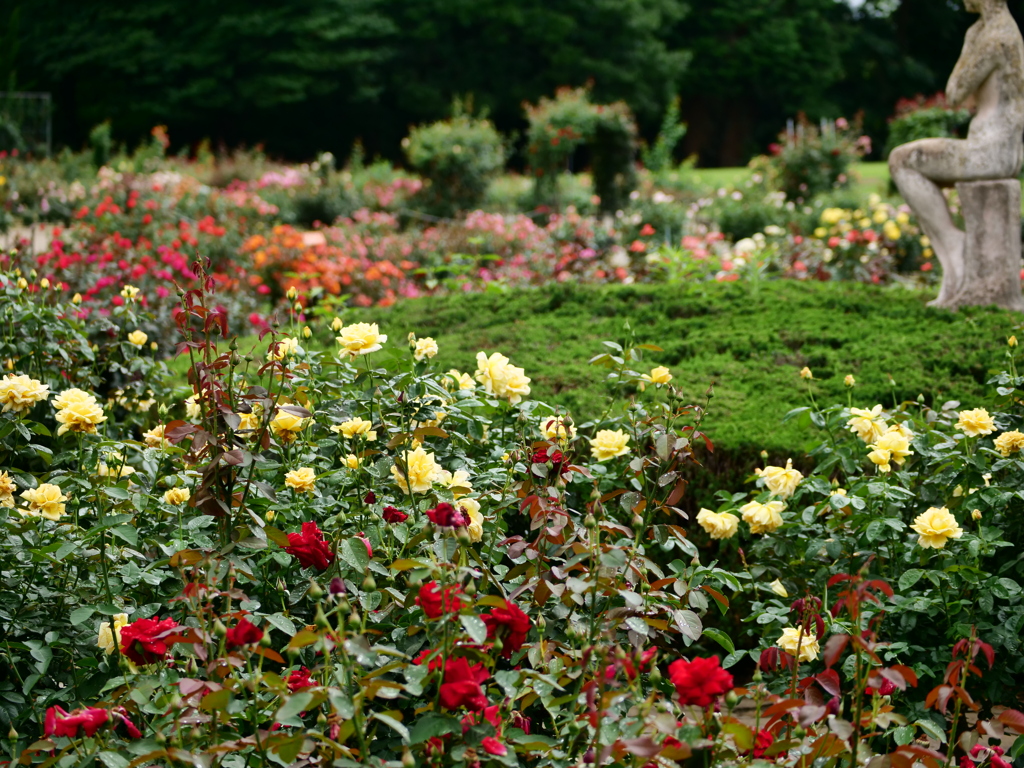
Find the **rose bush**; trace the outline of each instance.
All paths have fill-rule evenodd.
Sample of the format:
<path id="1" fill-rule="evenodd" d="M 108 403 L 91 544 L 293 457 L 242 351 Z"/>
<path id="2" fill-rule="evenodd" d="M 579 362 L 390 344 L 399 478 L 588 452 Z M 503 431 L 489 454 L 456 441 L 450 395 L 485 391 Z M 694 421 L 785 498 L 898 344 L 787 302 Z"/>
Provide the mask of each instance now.
<path id="1" fill-rule="evenodd" d="M 403 765 L 669 765 L 694 755 L 723 765 L 757 755 L 797 765 L 806 749 L 848 759 L 874 754 L 938 765 L 945 757 L 919 738 L 948 738 L 945 718 L 897 716 L 881 696 L 907 702 L 917 679 L 938 676 L 924 703 L 947 714 L 954 736 L 966 690 L 997 692 L 1018 671 L 1009 636 L 1017 620 L 1013 577 L 985 575 L 980 566 L 1001 546 L 1002 491 L 974 480 L 992 450 L 992 471 L 1018 472 L 1017 461 L 987 447 L 992 435 L 956 438 L 959 417 L 981 434 L 990 422 L 984 414 L 920 410 L 924 423 L 912 421 L 913 406 L 851 414 L 842 408 L 807 411 L 832 434 L 816 474 L 789 466 L 765 467 L 754 500 L 734 495 L 690 525 L 678 506 L 711 443 L 703 431 L 709 404 L 682 400 L 670 374 L 643 361 L 657 346 L 610 343 L 592 362 L 607 367 L 612 384 L 639 393 L 599 414 L 562 414 L 530 398 L 528 373 L 490 349 L 459 371 L 437 371 L 430 357 L 371 324 L 328 322 L 339 340 L 334 354 L 304 350 L 298 317 L 250 350 L 238 349 L 226 314 L 204 288 L 187 292 L 177 317 L 180 353 L 190 358 L 190 392 L 160 388 L 161 366 L 126 339 L 145 317 L 134 297 L 106 317 L 79 317 L 60 291 L 43 292 L 4 276 L 1 311 L 15 318 L 44 296 L 35 324 L 56 343 L 46 350 L 10 342 L 9 410 L 0 415 L 6 477 L 0 514 L 1 716 L 10 733 L 2 748 L 21 763 L 136 763 Z M 901 516 L 919 513 L 919 506 L 977 507 L 996 530 L 967 525 L 961 539 L 935 519 L 926 535 L 947 538 L 944 549 L 920 549 Z M 881 475 L 857 429 L 912 430 L 912 453 Z M 745 568 L 732 572 L 701 554 L 700 527 L 709 528 L 719 548 L 757 529 Z M 744 650 L 712 619 L 752 600 L 760 647 Z M 101 414 L 60 435 L 58 414 L 83 403 Z M 1024 727 L 1024 716 L 1010 709 L 975 731 Z M 733 668 L 751 657 L 761 665 L 750 685 L 736 689 Z M 131 390 L 156 403 L 107 396 L 130 373 Z M 974 568 L 927 558 L 958 558 L 956 546 L 976 557 Z M 999 382 L 1008 399 L 1020 383 L 1012 368 Z M 753 701 L 754 722 L 734 711 L 745 695 Z M 844 471 L 843 494 L 823 477 Z M 200 286 L 208 285 L 204 264 L 194 264 Z M 977 656 L 1002 675 L 982 675 Z M 938 498 L 956 480 L 962 493 Z M 95 334 L 106 346 L 95 351 L 86 340 Z"/>

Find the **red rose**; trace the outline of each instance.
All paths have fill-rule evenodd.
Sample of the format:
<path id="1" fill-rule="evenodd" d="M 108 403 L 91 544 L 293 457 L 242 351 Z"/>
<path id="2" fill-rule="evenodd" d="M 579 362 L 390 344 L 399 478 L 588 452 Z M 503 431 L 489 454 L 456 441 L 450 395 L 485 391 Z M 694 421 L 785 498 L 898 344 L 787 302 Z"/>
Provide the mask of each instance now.
<path id="1" fill-rule="evenodd" d="M 896 691 L 897 687 L 893 682 L 887 679 L 883 678 L 881 684 L 877 689 L 871 686 L 867 686 L 865 689 L 865 695 L 872 696 L 877 692 L 879 695 L 884 696 L 890 695 Z"/>
<path id="2" fill-rule="evenodd" d="M 439 527 L 467 527 L 469 523 L 468 517 L 461 510 L 446 502 L 442 502 L 432 509 L 426 511 L 427 517 Z"/>
<path id="3" fill-rule="evenodd" d="M 753 757 L 759 759 L 764 757 L 766 751 L 772 746 L 774 739 L 771 733 L 762 728 L 757 734 L 754 746 L 752 753 Z"/>
<path id="4" fill-rule="evenodd" d="M 110 713 L 124 726 L 125 730 L 130 738 L 137 739 L 142 738 L 142 734 L 127 715 L 126 710 L 122 707 L 117 707 Z"/>
<path id="5" fill-rule="evenodd" d="M 650 224 L 646 223 L 640 231 L 640 236 L 645 237 L 653 236 L 656 232 L 655 228 Z"/>
<path id="6" fill-rule="evenodd" d="M 731 674 L 721 669 L 718 657 L 696 658 L 691 661 L 680 659 L 669 665 L 669 676 L 676 689 L 681 704 L 708 707 L 720 696 L 732 690 L 734 684 Z"/>
<path id="7" fill-rule="evenodd" d="M 506 756 L 508 749 L 499 741 L 493 737 L 486 737 L 481 741 L 481 745 L 488 754 L 499 756 Z"/>
<path id="8" fill-rule="evenodd" d="M 392 506 L 385 506 L 384 508 L 382 517 L 385 522 L 393 524 L 404 522 L 408 519 L 409 515 Z"/>
<path id="9" fill-rule="evenodd" d="M 292 693 L 311 687 L 315 687 L 318 684 L 311 678 L 309 669 L 303 666 L 298 670 L 294 670 L 288 675 L 287 682 L 288 689 Z"/>
<path id="10" fill-rule="evenodd" d="M 301 567 L 312 567 L 321 572 L 326 570 L 334 560 L 334 555 L 325 539 L 323 534 L 315 522 L 307 522 L 302 524 L 301 533 L 288 533 L 290 545 L 284 550 L 299 560 Z"/>
<path id="11" fill-rule="evenodd" d="M 371 544 L 369 540 L 363 532 L 358 532 L 357 536 L 364 544 L 367 550 L 368 555 L 371 559 L 373 556 L 373 552 Z"/>
<path id="12" fill-rule="evenodd" d="M 490 676 L 484 665 L 472 665 L 463 657 L 453 659 L 448 659 L 445 664 L 444 681 L 440 687 L 440 702 L 446 709 L 456 709 L 463 706 L 472 711 L 481 711 L 489 705 L 480 684 Z"/>
<path id="13" fill-rule="evenodd" d="M 85 735 L 90 737 L 94 735 L 99 728 L 109 720 L 109 715 L 106 710 L 97 708 L 87 708 L 76 710 L 70 714 L 57 705 L 47 709 L 44 722 L 44 736 L 62 736 L 76 739 L 80 727 L 84 731 Z"/>
<path id="14" fill-rule="evenodd" d="M 463 604 L 460 598 L 461 590 L 458 586 L 453 585 L 445 588 L 443 596 L 437 582 L 431 581 L 421 586 L 415 601 L 423 610 L 426 616 L 433 619 L 439 618 L 444 614 L 457 613 L 461 611 Z"/>
<path id="15" fill-rule="evenodd" d="M 506 608 L 493 608 L 490 614 L 486 614 L 481 617 L 487 627 L 487 634 L 489 639 L 494 639 L 500 632 L 502 636 L 502 656 L 507 659 L 522 647 L 531 628 L 530 618 L 513 603 L 506 601 Z"/>
<path id="16" fill-rule="evenodd" d="M 651 662 L 657 653 L 657 648 L 652 647 L 642 652 L 639 661 L 639 668 L 633 664 L 634 660 L 628 657 L 606 667 L 605 674 L 606 680 L 610 682 L 615 679 L 617 667 L 620 663 L 628 680 L 633 680 L 637 677 L 638 673 L 644 673 L 650 671 Z"/>
<path id="17" fill-rule="evenodd" d="M 173 619 L 169 618 L 162 621 L 145 617 L 123 627 L 121 631 L 121 652 L 133 662 L 139 665 L 151 664 L 163 659 L 166 655 L 168 648 L 165 638 L 180 628 Z"/>
<path id="18" fill-rule="evenodd" d="M 226 636 L 226 643 L 228 648 L 235 648 L 250 644 L 258 643 L 262 638 L 264 633 L 261 629 L 244 618 L 242 618 L 237 625 L 228 630 Z"/>
<path id="19" fill-rule="evenodd" d="M 551 449 L 550 451 L 546 448 L 542 448 L 535 451 L 531 458 L 532 464 L 545 464 L 550 462 L 552 467 L 552 474 L 556 477 L 560 475 L 564 461 L 564 455 L 559 449 Z"/>

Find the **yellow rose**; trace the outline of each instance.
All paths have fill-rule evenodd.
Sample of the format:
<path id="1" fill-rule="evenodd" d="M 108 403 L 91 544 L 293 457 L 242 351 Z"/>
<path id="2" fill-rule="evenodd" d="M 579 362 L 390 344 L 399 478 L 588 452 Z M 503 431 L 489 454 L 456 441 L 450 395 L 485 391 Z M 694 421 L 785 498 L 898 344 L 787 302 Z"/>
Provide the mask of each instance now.
<path id="1" fill-rule="evenodd" d="M 900 227 L 895 221 L 886 221 L 883 227 L 883 233 L 888 240 L 893 241 L 899 240 L 902 234 Z"/>
<path id="2" fill-rule="evenodd" d="M 814 230 L 814 236 L 818 239 L 825 239 L 828 235 L 828 230 L 824 227 L 819 227 Z"/>
<path id="3" fill-rule="evenodd" d="M 158 425 L 143 434 L 145 444 L 150 447 L 167 447 L 171 444 L 165 437 L 165 425 Z"/>
<path id="4" fill-rule="evenodd" d="M 766 467 L 758 473 L 764 481 L 764 484 L 772 494 L 782 499 L 787 499 L 792 496 L 803 478 L 802 473 L 792 468 L 792 460 L 789 459 L 785 468 L 770 466 Z"/>
<path id="5" fill-rule="evenodd" d="M 548 416 L 550 417 L 542 417 L 540 424 L 540 431 L 545 438 L 550 441 L 558 441 L 562 442 L 572 440 L 576 435 L 576 429 L 573 423 L 566 417 Z"/>
<path id="6" fill-rule="evenodd" d="M 850 408 L 851 418 L 846 422 L 851 431 L 856 433 L 861 440 L 867 444 L 875 443 L 888 430 L 888 426 L 884 418 L 881 418 L 882 407 L 879 403 L 870 411 L 858 408 Z"/>
<path id="7" fill-rule="evenodd" d="M 879 224 L 884 224 L 889 218 L 888 211 L 884 208 L 880 208 L 875 211 L 873 218 L 874 223 Z"/>
<path id="8" fill-rule="evenodd" d="M 774 532 L 784 523 L 780 513 L 785 509 L 785 504 L 780 501 L 771 501 L 766 504 L 753 501 L 740 508 L 743 520 L 749 525 L 752 533 L 761 534 Z"/>
<path id="9" fill-rule="evenodd" d="M 49 387 L 36 380 L 24 375 L 9 374 L 4 378 L 0 380 L 0 401 L 3 405 L 2 412 L 12 411 L 17 414 L 26 413 L 35 403 L 46 400 L 49 396 Z"/>
<path id="10" fill-rule="evenodd" d="M 477 354 L 477 369 L 475 373 L 475 379 L 483 385 L 487 393 L 497 397 L 508 398 L 511 404 L 516 404 L 521 401 L 522 397 L 530 394 L 531 390 L 529 386 L 531 379 L 525 376 L 524 369 L 511 365 L 509 359 L 499 353 L 494 353 L 489 357 L 482 351 Z"/>
<path id="11" fill-rule="evenodd" d="M 199 420 L 202 416 L 202 409 L 195 394 L 185 400 L 186 414 L 187 418 L 191 420 Z"/>
<path id="12" fill-rule="evenodd" d="M 981 510 L 975 508 L 972 512 L 972 519 L 977 520 L 981 520 L 982 518 L 982 514 Z"/>
<path id="13" fill-rule="evenodd" d="M 938 508 L 932 507 L 917 517 L 911 527 L 919 535 L 918 544 L 923 548 L 932 548 L 939 549 L 943 548 L 949 539 L 960 539 L 963 533 L 956 520 L 946 507 Z"/>
<path id="14" fill-rule="evenodd" d="M 72 388 L 64 391 L 54 398 L 52 404 L 57 409 L 63 409 L 72 404 L 79 403 L 85 403 L 98 404 L 95 396 L 88 392 L 76 388 Z"/>
<path id="15" fill-rule="evenodd" d="M 769 586 L 772 591 L 776 594 L 784 598 L 788 598 L 789 594 L 778 578 L 769 585 Z"/>
<path id="16" fill-rule="evenodd" d="M 291 337 L 286 337 L 276 342 L 270 346 L 267 356 L 267 361 L 280 361 L 292 356 L 299 354 L 303 351 L 298 339 Z"/>
<path id="17" fill-rule="evenodd" d="M 44 483 L 33 489 L 22 492 L 21 497 L 30 503 L 25 514 L 32 516 L 40 516 L 53 521 L 58 521 L 65 512 L 65 503 L 70 497 L 63 495 L 60 487 L 54 484 Z"/>
<path id="18" fill-rule="evenodd" d="M 387 342 L 388 336 L 380 333 L 377 324 L 357 323 L 342 328 L 337 341 L 346 352 L 353 357 L 368 354 L 380 350 L 383 344 Z"/>
<path id="19" fill-rule="evenodd" d="M 901 226 L 905 226 L 909 224 L 911 220 L 909 214 L 902 212 L 898 213 L 895 220 Z"/>
<path id="20" fill-rule="evenodd" d="M 432 358 L 436 356 L 438 352 L 438 346 L 436 342 L 433 338 L 428 337 L 416 340 L 413 354 L 415 361 L 420 361 Z"/>
<path id="21" fill-rule="evenodd" d="M 330 428 L 334 432 L 342 435 L 346 438 L 351 439 L 357 437 L 363 437 L 367 440 L 372 441 L 376 439 L 376 431 L 372 429 L 372 424 L 370 421 L 357 417 Z"/>
<path id="22" fill-rule="evenodd" d="M 398 486 L 406 493 L 410 493 L 410 485 L 412 493 L 427 493 L 432 489 L 433 483 L 441 479 L 441 469 L 435 460 L 434 454 L 425 452 L 422 447 L 417 447 L 414 451 L 405 453 L 401 457 L 406 464 L 409 477 L 409 482 L 397 465 L 392 465 L 391 472 Z"/>
<path id="23" fill-rule="evenodd" d="M 806 366 L 800 370 L 799 374 L 801 378 L 806 380 L 810 380 L 814 379 L 812 371 Z"/>
<path id="24" fill-rule="evenodd" d="M 15 502 L 14 495 L 17 489 L 16 484 L 6 471 L 0 473 L 0 506 L 10 508 L 14 507 Z"/>
<path id="25" fill-rule="evenodd" d="M 728 539 L 735 535 L 738 529 L 739 518 L 729 512 L 718 513 L 702 508 L 696 518 L 697 523 L 709 534 L 712 539 Z"/>
<path id="26" fill-rule="evenodd" d="M 128 300 L 132 300 L 136 298 L 140 291 L 140 289 L 132 285 L 126 284 L 121 291 L 121 296 Z"/>
<path id="27" fill-rule="evenodd" d="M 286 296 L 289 301 L 295 301 L 298 297 L 299 293 L 296 287 L 292 285 L 286 292 Z"/>
<path id="28" fill-rule="evenodd" d="M 76 292 L 72 298 L 72 304 L 78 305 L 82 303 L 83 299 L 82 295 Z"/>
<path id="29" fill-rule="evenodd" d="M 483 517 L 480 511 L 480 504 L 476 499 L 468 498 L 463 498 L 458 503 L 458 507 L 469 517 L 469 524 L 467 527 L 467 532 L 471 543 L 476 543 L 482 540 L 483 534 Z"/>
<path id="30" fill-rule="evenodd" d="M 95 401 L 81 400 L 76 402 L 72 402 L 57 412 L 55 417 L 60 426 L 58 430 L 58 436 L 62 435 L 68 431 L 95 434 L 97 425 L 107 420 L 102 409 Z"/>
<path id="31" fill-rule="evenodd" d="M 1018 346 L 1018 342 L 1015 335 L 1011 335 L 1007 340 L 1008 346 L 1012 348 Z"/>
<path id="32" fill-rule="evenodd" d="M 990 434 L 996 430 L 994 421 L 986 409 L 974 409 L 972 410 L 967 410 L 959 412 L 959 418 L 956 424 L 956 428 L 962 431 L 969 437 L 976 437 Z"/>
<path id="33" fill-rule="evenodd" d="M 353 454 L 348 454 L 344 459 L 344 463 L 347 468 L 354 470 L 358 469 L 362 462 L 361 458 Z"/>
<path id="34" fill-rule="evenodd" d="M 147 334 L 140 330 L 136 330 L 128 334 L 127 339 L 131 344 L 140 348 L 144 346 L 148 340 Z"/>
<path id="35" fill-rule="evenodd" d="M 852 388 L 856 383 L 855 377 L 851 374 L 845 375 L 844 382 L 845 386 Z"/>
<path id="36" fill-rule="evenodd" d="M 437 482 L 441 485 L 451 490 L 455 499 L 458 499 L 473 491 L 469 473 L 465 470 L 461 469 L 457 470 L 453 473 L 444 469 L 440 469 Z"/>
<path id="37" fill-rule="evenodd" d="M 98 633 L 97 646 L 104 651 L 106 655 L 111 655 L 115 650 L 115 645 L 119 646 L 121 643 L 121 629 L 129 623 L 127 614 L 122 613 L 113 615 L 113 628 L 109 622 L 101 623 Z"/>
<path id="38" fill-rule="evenodd" d="M 462 373 L 455 369 L 451 369 L 444 377 L 443 381 L 447 390 L 472 390 L 476 388 L 476 383 L 468 373 Z"/>
<path id="39" fill-rule="evenodd" d="M 788 627 L 783 629 L 783 634 L 776 643 L 782 650 L 791 656 L 796 657 L 798 662 L 809 662 L 817 659 L 820 651 L 818 640 L 814 634 L 803 634 L 799 628 Z"/>
<path id="40" fill-rule="evenodd" d="M 1024 433 L 1015 430 L 1005 432 L 998 436 L 994 441 L 995 447 L 1005 459 L 1012 454 L 1019 452 L 1024 448 Z"/>
<path id="41" fill-rule="evenodd" d="M 600 462 L 608 460 L 624 455 L 629 452 L 628 446 L 629 436 L 621 430 L 600 430 L 590 441 L 592 455 Z"/>
<path id="42" fill-rule="evenodd" d="M 902 466 L 906 457 L 913 454 L 910 448 L 908 435 L 912 436 L 911 432 L 902 425 L 896 425 L 889 428 L 887 432 L 877 439 L 876 443 L 870 446 L 872 450 L 869 454 L 868 458 L 879 467 L 880 471 L 885 472 L 891 471 L 890 461 Z"/>
<path id="43" fill-rule="evenodd" d="M 189 489 L 182 487 L 178 487 L 167 490 L 163 495 L 164 502 L 170 505 L 175 506 L 186 503 L 190 498 L 190 493 Z"/>
<path id="44" fill-rule="evenodd" d="M 291 488 L 298 492 L 302 492 L 312 494 L 315 488 L 315 482 L 316 478 L 315 471 L 309 467 L 305 467 L 290 471 L 285 476 L 285 486 Z"/>
<path id="45" fill-rule="evenodd" d="M 344 327 L 344 323 L 341 318 L 336 316 L 332 322 L 330 326 L 334 332 L 338 332 Z"/>
<path id="46" fill-rule="evenodd" d="M 282 443 L 289 443 L 295 440 L 300 432 L 306 427 L 310 419 L 301 417 L 289 412 L 283 410 L 279 410 L 270 424 L 273 433 Z"/>
<path id="47" fill-rule="evenodd" d="M 669 368 L 660 366 L 652 369 L 649 374 L 644 374 L 640 377 L 645 381 L 659 386 L 663 384 L 668 384 L 673 378 Z"/>

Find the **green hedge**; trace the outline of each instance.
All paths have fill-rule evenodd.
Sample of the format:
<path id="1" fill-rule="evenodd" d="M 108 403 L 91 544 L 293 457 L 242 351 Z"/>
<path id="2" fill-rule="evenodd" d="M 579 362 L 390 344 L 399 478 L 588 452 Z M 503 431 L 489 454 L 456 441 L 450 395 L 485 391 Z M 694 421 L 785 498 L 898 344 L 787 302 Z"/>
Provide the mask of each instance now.
<path id="1" fill-rule="evenodd" d="M 852 403 L 865 407 L 923 396 L 928 404 L 957 399 L 972 405 L 988 395 L 984 382 L 1001 365 L 1003 348 L 1019 317 L 993 309 L 971 309 L 958 314 L 927 308 L 928 293 L 843 283 L 801 283 L 784 281 L 759 284 L 704 284 L 690 288 L 660 286 L 582 287 L 564 284 L 521 293 L 462 295 L 402 302 L 390 308 L 368 310 L 359 319 L 378 322 L 396 343 L 410 332 L 438 339 L 440 365 L 472 371 L 477 350 L 502 351 L 533 378 L 533 397 L 568 407 L 579 422 L 601 414 L 608 405 L 604 371 L 585 362 L 603 350 L 601 340 L 623 341 L 627 320 L 641 342 L 660 345 L 665 352 L 651 354 L 644 364 L 669 366 L 689 397 L 698 402 L 712 382 L 716 393 L 705 426 L 717 448 L 707 464 L 712 471 L 695 478 L 694 499 L 701 500 L 718 488 L 738 489 L 765 449 L 774 458 L 799 457 L 815 443 L 816 434 L 799 421 L 781 422 L 788 410 L 806 404 L 807 388 L 797 372 L 806 365 L 814 372 L 813 392 L 820 403 L 847 402 L 846 373 L 857 377 Z"/>

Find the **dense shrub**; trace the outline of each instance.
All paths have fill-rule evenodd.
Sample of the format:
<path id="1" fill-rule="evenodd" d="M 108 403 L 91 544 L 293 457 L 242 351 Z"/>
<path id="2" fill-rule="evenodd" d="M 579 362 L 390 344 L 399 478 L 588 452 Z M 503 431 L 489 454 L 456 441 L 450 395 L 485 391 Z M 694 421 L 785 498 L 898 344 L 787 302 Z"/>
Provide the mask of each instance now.
<path id="1" fill-rule="evenodd" d="M 841 118 L 823 131 L 800 114 L 794 136 L 788 133 L 780 134 L 778 143 L 771 145 L 771 156 L 756 158 L 751 162 L 751 167 L 764 174 L 770 187 L 784 193 L 788 200 L 807 201 L 819 194 L 849 186 L 851 164 L 871 151 L 870 137 L 862 135 L 859 120 L 853 123 Z"/>
<path id="2" fill-rule="evenodd" d="M 889 123 L 889 135 L 884 152 L 886 159 L 894 148 L 903 144 L 920 139 L 962 137 L 972 117 L 967 109 L 952 109 L 946 103 L 944 94 L 937 94 L 929 99 L 919 96 L 915 99 L 903 99 L 897 104 L 896 113 Z"/>
<path id="3" fill-rule="evenodd" d="M 449 216 L 478 207 L 484 198 L 489 184 L 504 166 L 505 152 L 501 136 L 488 120 L 475 118 L 463 113 L 457 106 L 455 116 L 449 120 L 414 128 L 403 145 L 411 166 L 425 178 L 426 183 L 419 194 L 420 204 L 425 211 L 436 215 Z"/>
<path id="4" fill-rule="evenodd" d="M 534 195 L 537 204 L 558 204 L 558 177 L 564 171 L 577 148 L 586 144 L 590 148 L 595 193 L 602 211 L 617 211 L 625 205 L 637 182 L 635 163 L 637 148 L 637 128 L 631 112 L 625 103 L 619 102 L 609 105 L 596 105 L 591 102 L 589 88 L 563 88 L 558 90 L 554 99 L 542 98 L 537 105 L 525 105 L 529 127 L 527 133 L 527 150 L 531 173 L 536 177 Z"/>

